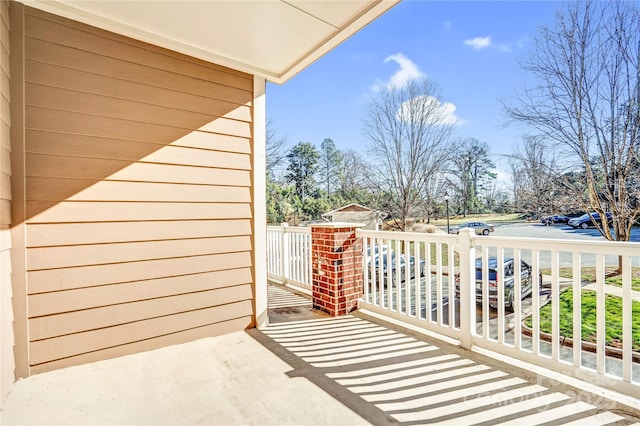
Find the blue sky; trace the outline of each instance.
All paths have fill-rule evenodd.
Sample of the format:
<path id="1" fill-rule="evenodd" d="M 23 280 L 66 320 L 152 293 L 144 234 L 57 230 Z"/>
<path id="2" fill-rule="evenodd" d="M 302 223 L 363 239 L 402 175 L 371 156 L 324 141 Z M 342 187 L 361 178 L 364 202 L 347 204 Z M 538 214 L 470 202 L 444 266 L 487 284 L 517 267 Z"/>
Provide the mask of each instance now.
<path id="1" fill-rule="evenodd" d="M 530 2 L 518 1 L 429 1 L 405 0 L 283 85 L 267 84 L 267 117 L 272 120 L 275 129 L 293 145 L 301 141 L 314 143 L 318 147 L 324 138 L 332 138 L 339 150 L 352 149 L 365 153 L 368 141 L 362 136 L 362 118 L 368 101 L 377 87 L 388 83 L 393 79 L 424 75 L 436 82 L 441 88 L 443 103 L 449 102 L 448 108 L 458 121 L 456 136 L 474 137 L 489 144 L 494 154 L 508 154 L 521 139 L 523 130 L 514 126 L 504 127 L 506 119 L 499 101 L 510 97 L 527 82 L 528 76 L 518 64 L 532 48 L 539 26 L 553 25 L 555 8 L 562 3 L 547 1 Z"/>

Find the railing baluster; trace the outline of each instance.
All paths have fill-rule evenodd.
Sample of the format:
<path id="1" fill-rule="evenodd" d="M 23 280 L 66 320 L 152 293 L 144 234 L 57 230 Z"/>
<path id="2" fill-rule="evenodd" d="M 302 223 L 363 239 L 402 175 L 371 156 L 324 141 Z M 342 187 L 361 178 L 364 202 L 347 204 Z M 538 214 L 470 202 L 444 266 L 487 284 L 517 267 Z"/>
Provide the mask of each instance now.
<path id="1" fill-rule="evenodd" d="M 431 245 L 429 242 L 425 242 L 425 318 L 429 323 L 431 320 L 431 314 L 433 302 L 432 298 L 431 277 L 432 273 L 431 264 Z"/>
<path id="2" fill-rule="evenodd" d="M 499 247 L 497 255 L 497 265 L 496 269 L 497 275 L 496 279 L 497 291 L 497 333 L 498 333 L 497 337 L 498 343 L 503 344 L 504 340 L 505 318 L 504 316 L 505 302 L 504 298 L 505 294 L 504 290 L 505 284 L 505 270 L 504 263 L 505 256 L 503 247 Z"/>
<path id="3" fill-rule="evenodd" d="M 521 306 L 522 294 L 522 282 L 521 249 L 517 248 L 514 253 L 514 286 L 513 290 L 514 298 L 513 296 L 514 308 L 514 346 L 517 350 L 521 348 L 521 314 L 522 310 Z M 531 271 L 530 280 L 532 279 L 533 271 Z"/>
<path id="4" fill-rule="evenodd" d="M 403 243 L 404 245 L 404 256 L 405 261 L 404 266 L 404 278 L 405 294 L 404 313 L 410 316 L 410 291 L 412 283 L 411 276 L 411 268 L 409 254 L 409 241 L 405 239 Z"/>
<path id="5" fill-rule="evenodd" d="M 414 269 L 415 281 L 414 300 L 415 310 L 414 314 L 415 318 L 420 318 L 421 306 L 421 302 L 422 294 L 421 296 L 422 277 L 420 272 L 421 258 L 421 242 L 417 241 L 414 241 L 414 263 L 415 271 Z"/>
<path id="6" fill-rule="evenodd" d="M 532 251 L 532 260 L 531 265 L 534 272 L 533 280 L 532 297 L 532 352 L 535 356 L 540 354 L 540 294 L 542 283 L 539 279 L 540 263 L 540 252 L 537 248 Z"/>
<path id="7" fill-rule="evenodd" d="M 448 265 L 447 278 L 448 310 L 448 326 L 452 328 L 455 327 L 455 284 L 454 280 L 455 270 L 454 271 L 455 264 L 454 245 L 449 243 L 448 248 Z"/>
<path id="8" fill-rule="evenodd" d="M 604 375 L 606 369 L 605 363 L 606 349 L 605 344 L 606 330 L 605 277 L 605 256 L 599 253 L 596 257 L 596 343 L 596 370 L 598 374 Z"/>
<path id="9" fill-rule="evenodd" d="M 573 299 L 573 334 L 573 365 L 577 367 L 581 365 L 582 328 L 581 320 L 582 314 L 581 279 L 582 275 L 581 266 L 581 255 L 578 253 L 573 255 L 573 270 L 574 272 L 572 281 Z"/>
<path id="10" fill-rule="evenodd" d="M 632 297 L 631 286 L 632 280 L 630 256 L 622 256 L 621 264 L 622 268 L 622 318 L 623 362 L 622 379 L 626 382 L 631 382 L 632 374 L 632 346 L 633 342 L 632 337 L 633 324 L 632 319 Z"/>
<path id="11" fill-rule="evenodd" d="M 489 292 L 488 285 L 489 279 L 488 268 L 489 246 L 483 246 L 482 251 L 482 279 L 481 283 L 482 289 L 482 306 L 483 328 L 483 337 L 488 340 L 490 331 L 489 324 Z M 474 268 L 473 285 L 476 285 L 477 273 Z"/>
<path id="12" fill-rule="evenodd" d="M 552 323 L 552 331 L 551 354 L 552 359 L 555 361 L 559 361 L 559 321 L 560 323 L 559 314 L 559 261 L 559 251 L 553 250 L 551 254 L 552 279 L 551 286 Z M 574 269 L 573 274 L 577 273 Z"/>
<path id="13" fill-rule="evenodd" d="M 436 321 L 438 325 L 443 325 L 443 318 L 442 295 L 442 288 L 443 284 L 442 275 L 442 243 L 436 243 L 436 304 Z"/>

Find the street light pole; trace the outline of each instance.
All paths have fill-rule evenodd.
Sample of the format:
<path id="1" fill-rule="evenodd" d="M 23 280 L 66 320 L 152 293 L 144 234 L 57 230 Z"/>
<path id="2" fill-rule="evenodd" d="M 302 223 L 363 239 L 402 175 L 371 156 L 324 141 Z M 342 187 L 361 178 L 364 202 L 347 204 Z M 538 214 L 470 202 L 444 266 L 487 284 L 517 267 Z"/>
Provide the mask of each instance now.
<path id="1" fill-rule="evenodd" d="M 445 192 L 444 197 L 444 198 L 446 205 L 447 226 L 447 234 L 451 233 L 450 232 L 449 217 L 449 196 L 448 192 Z"/>

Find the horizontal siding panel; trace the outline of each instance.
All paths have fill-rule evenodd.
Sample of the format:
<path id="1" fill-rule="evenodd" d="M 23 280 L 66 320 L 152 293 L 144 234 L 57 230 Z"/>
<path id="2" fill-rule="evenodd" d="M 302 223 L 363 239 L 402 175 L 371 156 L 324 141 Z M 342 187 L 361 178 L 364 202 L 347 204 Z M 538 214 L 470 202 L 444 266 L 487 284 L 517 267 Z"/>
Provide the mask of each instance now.
<path id="1" fill-rule="evenodd" d="M 0 173 L 0 199 L 8 200 L 12 200 L 11 187 L 11 178 L 8 174 L 4 173 L 4 169 Z M 238 189 L 240 188 L 236 188 L 236 190 Z"/>
<path id="2" fill-rule="evenodd" d="M 28 295 L 29 316 L 36 317 L 131 302 L 188 293 L 198 292 L 239 285 L 252 283 L 252 270 L 248 268 L 233 269 L 181 276 L 115 284 L 107 286 L 91 287 L 56 292 Z"/>
<path id="3" fill-rule="evenodd" d="M 222 118 L 220 118 L 204 124 L 199 130 L 220 134 L 231 135 L 249 138 L 251 137 L 251 128 L 250 123 Z"/>
<path id="4" fill-rule="evenodd" d="M 210 203 L 146 203 L 124 202 L 81 202 L 65 201 L 61 202 L 27 201 L 26 207 L 29 224 L 44 223 L 99 222 L 144 221 L 161 221 L 208 220 L 250 218 L 252 214 L 250 204 Z"/>
<path id="5" fill-rule="evenodd" d="M 251 202 L 249 187 L 243 187 L 157 183 L 106 181 L 97 182 L 89 180 L 49 178 L 33 177 L 26 180 L 28 200 L 57 201 L 126 201 L 149 202 L 172 202 L 247 203 Z"/>
<path id="6" fill-rule="evenodd" d="M 27 272 L 28 286 L 27 293 L 31 294 L 110 284 L 191 274 L 221 270 L 247 267 L 252 265 L 250 252 L 230 253 L 168 259 L 132 262 L 116 264 L 101 265 Z"/>
<path id="7" fill-rule="evenodd" d="M 31 153 L 78 157 L 89 157 L 99 159 L 137 161 L 152 153 L 168 145 L 154 142 L 111 139 L 38 130 L 27 130 L 26 135 L 26 152 Z M 203 149 L 246 154 L 251 154 L 250 139 L 195 131 L 187 134 L 171 142 L 171 146 Z"/>
<path id="8" fill-rule="evenodd" d="M 249 300 L 191 312 L 173 315 L 91 331 L 44 340 L 30 343 L 30 364 L 34 365 L 85 353 L 179 332 L 190 329 L 204 326 L 231 319 L 250 317 L 252 310 L 252 304 Z"/>
<path id="9" fill-rule="evenodd" d="M 186 165 L 208 167 L 216 167 L 232 169 L 251 170 L 251 165 L 250 156 L 246 154 L 233 153 L 203 150 L 180 147 L 168 146 L 153 152 L 142 159 L 141 161 L 168 164 Z"/>
<path id="10" fill-rule="evenodd" d="M 11 204 L 10 200 L 0 199 L 0 225 L 11 225 L 12 222 L 11 217 Z"/>
<path id="11" fill-rule="evenodd" d="M 174 146 L 179 146 L 230 152 L 247 154 L 251 154 L 251 144 L 249 138 L 220 134 L 196 131 L 178 139 L 171 144 Z"/>
<path id="12" fill-rule="evenodd" d="M 39 62 L 32 62 L 26 71 L 25 81 L 32 83 L 93 94 L 106 96 L 187 111 L 191 111 L 219 117 L 223 117 L 245 121 L 251 121 L 251 101 L 242 105 L 218 99 L 213 99 L 204 96 L 191 94 L 169 89 L 150 86 L 143 81 L 137 82 L 115 79 L 87 72 L 71 69 L 64 66 L 60 66 Z"/>
<path id="13" fill-rule="evenodd" d="M 143 163 L 137 163 L 111 174 L 108 179 L 113 180 L 162 182 L 185 183 L 221 185 L 250 186 L 251 182 L 250 171 L 244 170 L 221 169 L 197 167 Z"/>
<path id="14" fill-rule="evenodd" d="M 176 73 L 207 80 L 211 79 L 224 84 L 241 88 L 252 91 L 251 75 L 219 65 L 196 59 L 152 45 L 113 33 L 33 9 L 27 9 L 26 21 L 29 27 L 29 33 L 32 37 L 47 40 L 85 50 L 89 45 L 93 51 L 109 56 L 152 67 L 172 71 Z"/>
<path id="15" fill-rule="evenodd" d="M 0 3 L 0 20 L 2 21 L 2 25 L 6 28 L 10 28 L 9 15 L 9 8 L 8 3 L 10 2 L 3 1 L 1 2 Z M 3 39 L 2 42 L 4 44 L 8 44 L 10 40 L 6 39 Z"/>
<path id="16" fill-rule="evenodd" d="M 33 341 L 116 326 L 123 324 L 213 307 L 252 299 L 252 292 L 251 285 L 245 284 L 237 286 L 192 293 L 128 303 L 123 305 L 117 305 L 66 313 L 51 316 L 29 319 L 29 339 Z"/>
<path id="17" fill-rule="evenodd" d="M 10 112 L 10 107 L 9 102 L 4 96 L 0 96 L 0 121 L 6 124 L 10 125 L 11 121 Z M 239 123 L 243 123 L 241 122 L 236 122 Z"/>
<path id="18" fill-rule="evenodd" d="M 204 238 L 184 240 L 155 241 L 145 242 L 106 244 L 83 246 L 44 247 L 27 249 L 27 255 L 29 259 L 28 269 L 33 270 L 63 268 L 124 262 L 182 257 L 235 252 L 252 250 L 250 236 L 234 236 L 236 237 L 212 238 Z"/>
<path id="19" fill-rule="evenodd" d="M 9 150 L 4 147 L 0 147 L 0 169 L 1 171 L 9 176 L 11 176 L 11 155 L 10 150 Z"/>
<path id="20" fill-rule="evenodd" d="M 10 128 L 8 124 L 0 122 L 0 147 L 8 151 L 11 151 L 11 147 Z"/>
<path id="21" fill-rule="evenodd" d="M 28 36 L 25 40 L 25 57 L 27 61 L 37 61 L 67 67 L 116 79 L 122 79 L 130 81 L 144 82 L 151 86 L 169 89 L 197 95 L 220 99 L 240 105 L 244 105 L 252 100 L 252 91 L 190 77 L 159 69 L 149 67 L 132 62 L 116 59 L 91 52 L 53 43 Z"/>
<path id="22" fill-rule="evenodd" d="M 27 96 L 25 105 L 43 108 L 60 109 L 72 112 L 95 115 L 124 120 L 148 123 L 188 129 L 196 129 L 206 123 L 216 119 L 212 114 L 206 114 L 140 102 L 64 89 L 55 88 L 36 84 L 27 84 L 25 89 Z"/>
<path id="23" fill-rule="evenodd" d="M 36 365 L 32 365 L 30 369 L 32 374 L 36 374 L 80 364 L 98 361 L 104 359 L 127 355 L 139 352 L 151 350 L 163 347 L 185 343 L 196 340 L 243 330 L 253 325 L 253 320 L 251 316 L 247 316 L 225 320 L 209 325 L 194 328 L 183 331 L 177 332 L 104 349 L 72 356 Z"/>
<path id="24" fill-rule="evenodd" d="M 0 46 L 0 70 L 4 73 L 9 76 L 11 76 L 10 70 L 9 65 L 10 67 L 10 63 L 9 56 L 10 58 L 9 50 L 5 49 L 4 46 Z"/>
<path id="25" fill-rule="evenodd" d="M 9 101 L 11 100 L 10 93 L 10 80 L 8 75 L 3 71 L 1 72 L 0 73 L 0 90 L 2 94 L 3 97 Z M 227 118 L 231 118 L 233 117 L 229 117 Z"/>
<path id="26" fill-rule="evenodd" d="M 209 183 L 213 184 L 217 182 L 224 184 L 234 183 L 240 186 L 245 183 L 249 170 L 242 170 L 207 168 L 180 164 L 155 164 L 132 163 L 123 161 L 86 158 L 66 157 L 60 156 L 53 159 L 49 156 L 38 154 L 27 154 L 26 158 L 29 165 L 27 176 L 33 177 L 94 179 L 99 180 L 108 178 L 112 180 L 143 180 L 146 171 L 151 173 L 148 179 L 143 181 L 153 181 L 154 177 L 168 173 L 175 172 L 184 179 L 188 176 L 194 176 L 202 182 L 188 181 L 184 183 Z M 170 174 L 163 177 L 160 182 L 166 181 L 173 182 Z M 236 181 L 241 175 L 245 178 Z M 76 164 L 77 168 L 72 167 Z"/>
<path id="27" fill-rule="evenodd" d="M 144 141 L 155 141 L 167 145 L 200 127 L 210 132 L 217 132 L 234 136 L 251 137 L 251 131 L 249 123 L 221 118 L 213 118 L 211 123 L 205 121 L 194 123 L 194 127 L 174 127 L 155 124 L 60 110 L 49 109 L 36 106 L 25 106 L 25 129 L 30 130 L 42 130 L 116 139 Z"/>
<path id="28" fill-rule="evenodd" d="M 27 247 L 33 247 L 92 244 L 124 242 L 166 240 L 192 238 L 220 237 L 246 235 L 252 235 L 251 220 L 201 220 L 199 221 L 162 221 L 150 222 L 96 223 L 50 224 L 32 224 L 27 227 Z"/>

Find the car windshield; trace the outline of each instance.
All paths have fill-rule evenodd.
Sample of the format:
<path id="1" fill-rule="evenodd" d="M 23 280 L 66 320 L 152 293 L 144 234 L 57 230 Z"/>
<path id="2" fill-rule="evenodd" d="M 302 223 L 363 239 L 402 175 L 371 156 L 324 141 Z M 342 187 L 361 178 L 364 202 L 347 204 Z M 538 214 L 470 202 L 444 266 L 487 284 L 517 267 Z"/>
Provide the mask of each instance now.
<path id="1" fill-rule="evenodd" d="M 489 280 L 496 280 L 496 272 L 498 265 L 498 259 L 495 257 L 489 257 L 488 260 Z M 512 258 L 505 258 L 504 260 L 505 276 L 512 276 L 514 273 L 514 264 Z M 482 279 L 483 258 L 478 258 L 475 263 L 476 271 L 476 279 Z M 522 263 L 522 268 L 525 268 L 526 264 Z"/>
<path id="2" fill-rule="evenodd" d="M 395 266 L 396 262 L 396 255 L 392 252 L 391 259 L 391 263 L 392 267 Z M 387 263 L 388 256 L 383 254 L 382 258 L 382 262 L 384 267 L 386 267 Z M 405 261 L 405 259 L 404 255 L 400 255 L 402 256 L 399 256 L 399 261 L 400 265 L 404 265 Z M 376 257 L 375 263 L 377 267 L 378 266 L 380 257 Z M 413 264 L 413 257 L 410 257 L 410 264 Z"/>

